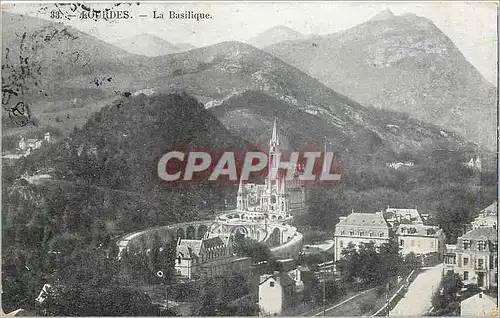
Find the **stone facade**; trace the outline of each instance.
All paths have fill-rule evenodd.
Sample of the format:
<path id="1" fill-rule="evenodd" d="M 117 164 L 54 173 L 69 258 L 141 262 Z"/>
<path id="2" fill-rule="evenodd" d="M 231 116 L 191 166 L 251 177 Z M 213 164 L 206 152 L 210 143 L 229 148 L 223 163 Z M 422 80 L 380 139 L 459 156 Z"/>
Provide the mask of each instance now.
<path id="1" fill-rule="evenodd" d="M 459 274 L 465 284 L 476 284 L 487 289 L 491 287 L 498 286 L 498 235 L 496 229 L 484 227 L 480 227 L 470 231 L 458 238 L 456 246 L 450 247 L 445 256 L 444 270 L 454 272 Z"/>
<path id="2" fill-rule="evenodd" d="M 438 260 L 441 260 L 444 253 L 445 252 L 446 238 L 443 230 L 435 226 L 428 226 L 421 224 L 414 225 L 410 224 L 403 224 L 398 226 L 396 233 L 397 238 L 400 249 L 403 255 L 406 255 L 412 252 L 418 255 L 424 255 L 433 253 L 437 253 Z"/>
<path id="3" fill-rule="evenodd" d="M 199 277 L 210 277 L 219 276 L 233 272 L 245 273 L 250 270 L 251 264 L 251 259 L 247 257 L 237 257 L 229 253 L 230 250 L 220 237 L 212 237 L 212 238 L 197 240 L 179 239 L 177 246 L 177 257 L 175 263 L 175 268 L 178 274 L 191 279 Z"/>

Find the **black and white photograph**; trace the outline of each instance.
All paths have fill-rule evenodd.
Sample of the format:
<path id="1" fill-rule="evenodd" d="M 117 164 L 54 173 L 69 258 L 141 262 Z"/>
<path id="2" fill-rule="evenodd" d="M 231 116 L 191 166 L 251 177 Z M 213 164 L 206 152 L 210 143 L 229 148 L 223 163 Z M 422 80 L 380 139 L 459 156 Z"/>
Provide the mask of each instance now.
<path id="1" fill-rule="evenodd" d="M 498 317 L 498 1 L 471 2 L 213 1 L 103 2 L 1 1 L 1 8 L 2 151 L 0 315 L 5 316 L 364 316 L 422 317 L 431 316 Z"/>

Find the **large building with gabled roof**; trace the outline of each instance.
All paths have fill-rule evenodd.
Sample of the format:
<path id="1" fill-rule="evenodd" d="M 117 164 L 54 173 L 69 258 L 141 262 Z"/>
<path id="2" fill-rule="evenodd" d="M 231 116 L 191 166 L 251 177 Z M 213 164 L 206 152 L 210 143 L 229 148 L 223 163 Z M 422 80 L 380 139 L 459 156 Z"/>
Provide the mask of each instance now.
<path id="1" fill-rule="evenodd" d="M 358 213 L 352 212 L 351 214 L 345 217 L 340 217 L 340 220 L 335 227 L 334 242 L 334 257 L 335 261 L 339 260 L 342 256 L 342 250 L 346 248 L 351 243 L 357 246 L 362 243 L 373 243 L 378 246 L 389 241 L 390 236 L 388 224 L 380 212 L 374 213 Z"/>

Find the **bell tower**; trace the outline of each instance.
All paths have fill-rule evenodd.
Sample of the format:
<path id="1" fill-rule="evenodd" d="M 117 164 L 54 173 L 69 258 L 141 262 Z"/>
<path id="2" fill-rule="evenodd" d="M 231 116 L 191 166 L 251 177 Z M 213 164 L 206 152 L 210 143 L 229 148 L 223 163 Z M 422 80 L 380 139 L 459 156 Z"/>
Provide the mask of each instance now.
<path id="1" fill-rule="evenodd" d="M 245 211 L 247 209 L 248 205 L 248 197 L 246 192 L 243 186 L 243 182 L 242 179 L 240 179 L 238 191 L 237 196 L 237 210 L 241 211 Z"/>

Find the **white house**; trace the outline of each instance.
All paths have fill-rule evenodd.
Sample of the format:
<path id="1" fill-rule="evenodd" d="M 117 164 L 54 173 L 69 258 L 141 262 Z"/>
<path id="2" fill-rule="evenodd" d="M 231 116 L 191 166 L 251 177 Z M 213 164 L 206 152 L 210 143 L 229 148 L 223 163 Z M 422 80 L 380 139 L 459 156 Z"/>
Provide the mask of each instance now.
<path id="1" fill-rule="evenodd" d="M 466 317 L 498 317 L 498 312 L 497 301 L 496 299 L 481 292 L 477 294 L 466 299 L 461 302 L 461 316 Z"/>
<path id="2" fill-rule="evenodd" d="M 42 143 L 45 142 L 50 143 L 51 139 L 50 133 L 48 132 L 44 134 L 44 138 L 43 140 L 34 138 L 29 139 L 25 139 L 25 137 L 21 137 L 21 139 L 18 144 L 18 148 L 23 151 L 28 151 L 41 148 L 42 147 Z"/>
<path id="3" fill-rule="evenodd" d="M 295 304 L 300 300 L 300 296 L 304 289 L 304 285 L 302 281 L 301 272 L 299 269 L 294 269 L 287 272 L 275 272 L 272 274 L 261 275 L 259 285 L 259 299 L 260 315 L 267 316 L 281 315 L 284 309 L 292 307 Z"/>

